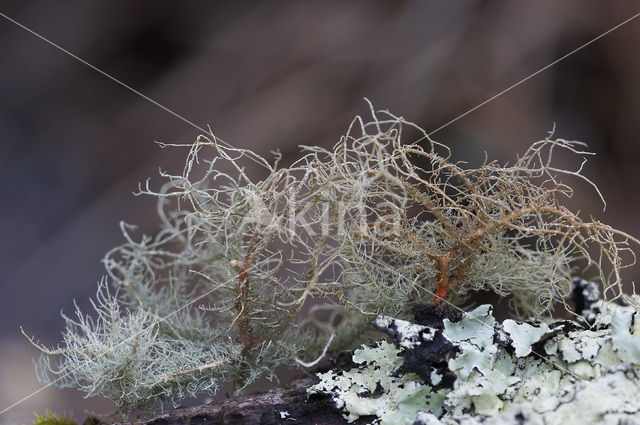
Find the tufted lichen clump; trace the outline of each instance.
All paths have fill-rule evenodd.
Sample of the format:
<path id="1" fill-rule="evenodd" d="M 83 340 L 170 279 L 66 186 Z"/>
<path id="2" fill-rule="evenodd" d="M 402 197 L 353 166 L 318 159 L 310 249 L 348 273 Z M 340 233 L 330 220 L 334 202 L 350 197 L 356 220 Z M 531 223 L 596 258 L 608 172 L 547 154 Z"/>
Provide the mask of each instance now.
<path id="1" fill-rule="evenodd" d="M 388 112 L 372 112 L 371 122 L 357 117 L 333 149 L 305 146 L 302 157 L 289 166 L 281 166 L 278 153 L 272 163 L 250 150 L 229 147 L 214 136 L 200 136 L 190 148 L 182 173 L 161 173 L 168 182 L 154 191 L 147 182 L 139 193 L 156 197 L 161 228 L 155 236 L 134 237 L 131 225 L 120 224 L 126 242 L 105 255 L 107 278 L 100 283 L 92 317 L 78 310 L 75 318 L 64 316 L 67 327 L 61 347 L 52 351 L 33 342 L 43 353 L 38 370 L 41 381 L 64 387 L 77 387 L 89 394 L 110 397 L 122 412 L 158 403 L 173 403 L 204 391 L 214 392 L 222 382 L 231 381 L 241 390 L 261 375 L 273 378 L 276 365 L 306 365 L 299 359 L 314 358 L 330 350 L 353 348 L 366 336 L 371 315 L 384 314 L 406 319 L 411 302 L 462 302 L 476 290 L 490 290 L 502 296 L 511 295 L 516 314 L 541 316 L 549 313 L 557 301 L 567 306 L 573 263 L 579 260 L 595 272 L 608 299 L 628 298 L 622 294 L 620 270 L 631 263 L 620 256 L 630 252 L 629 242 L 639 240 L 596 221 L 584 221 L 560 203 L 573 193 L 560 179 L 566 175 L 593 184 L 581 174 L 582 164 L 572 171 L 554 167 L 553 152 L 562 151 L 584 157 L 579 143 L 547 138 L 533 145 L 509 167 L 487 160 L 477 169 L 452 160 L 449 148 L 431 140 L 422 129 Z M 301 310 L 313 298 L 324 300 L 302 315 Z M 247 166 L 259 163 L 263 175 L 254 177 Z M 407 130 L 419 138 L 409 145 L 402 139 Z"/>

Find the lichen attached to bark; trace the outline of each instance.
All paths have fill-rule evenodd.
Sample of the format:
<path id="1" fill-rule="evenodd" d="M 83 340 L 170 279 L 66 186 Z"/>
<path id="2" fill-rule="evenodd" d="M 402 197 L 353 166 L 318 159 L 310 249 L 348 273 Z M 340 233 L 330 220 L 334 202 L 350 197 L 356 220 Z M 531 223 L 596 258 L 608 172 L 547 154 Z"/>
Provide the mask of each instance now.
<path id="1" fill-rule="evenodd" d="M 321 373 L 319 383 L 308 390 L 312 393 L 328 394 L 349 422 L 373 414 L 381 425 L 404 424 L 422 425 L 448 424 L 544 424 L 548 423 L 581 424 L 640 424 L 640 324 L 640 313 L 630 307 L 594 299 L 584 306 L 581 320 L 519 323 L 509 319 L 499 323 L 493 318 L 491 306 L 483 304 L 456 321 L 445 319 L 439 325 L 427 326 L 383 316 L 377 316 L 373 324 L 393 338 L 393 345 L 383 340 L 373 348 L 365 346 L 354 352 L 353 361 L 360 366 L 347 371 Z M 584 292 L 585 284 L 576 280 L 576 289 Z M 438 345 L 433 343 L 438 337 L 442 339 Z M 443 387 L 443 376 L 449 377 Z"/>

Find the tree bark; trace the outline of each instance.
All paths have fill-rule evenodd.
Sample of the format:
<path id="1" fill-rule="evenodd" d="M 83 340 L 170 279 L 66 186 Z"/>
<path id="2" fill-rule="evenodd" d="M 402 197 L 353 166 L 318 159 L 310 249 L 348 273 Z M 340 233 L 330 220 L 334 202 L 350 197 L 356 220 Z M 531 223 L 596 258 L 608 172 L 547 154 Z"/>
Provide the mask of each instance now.
<path id="1" fill-rule="evenodd" d="M 246 424 L 275 425 L 341 425 L 349 423 L 333 408 L 330 398 L 318 396 L 308 396 L 306 389 L 316 382 L 311 378 L 305 378 L 293 382 L 286 387 L 278 388 L 265 393 L 239 396 L 200 406 L 176 409 L 150 417 L 133 420 L 129 425 L 242 425 Z M 360 418 L 355 424 L 362 424 L 369 423 L 372 418 Z"/>

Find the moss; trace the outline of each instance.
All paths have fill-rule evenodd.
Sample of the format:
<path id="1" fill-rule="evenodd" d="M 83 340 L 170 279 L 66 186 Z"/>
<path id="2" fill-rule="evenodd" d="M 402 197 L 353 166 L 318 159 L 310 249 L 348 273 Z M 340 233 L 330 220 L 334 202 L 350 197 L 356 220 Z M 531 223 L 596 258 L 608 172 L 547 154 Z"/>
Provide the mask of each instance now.
<path id="1" fill-rule="evenodd" d="M 77 425 L 77 422 L 70 418 L 56 415 L 49 411 L 45 411 L 44 415 L 36 413 L 36 419 L 32 423 L 32 425 Z"/>

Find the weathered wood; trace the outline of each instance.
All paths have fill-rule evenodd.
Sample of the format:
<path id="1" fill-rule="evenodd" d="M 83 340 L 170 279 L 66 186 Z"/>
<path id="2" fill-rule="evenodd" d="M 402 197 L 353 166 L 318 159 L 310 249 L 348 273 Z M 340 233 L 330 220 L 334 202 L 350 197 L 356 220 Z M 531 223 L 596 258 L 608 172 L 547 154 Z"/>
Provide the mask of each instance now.
<path id="1" fill-rule="evenodd" d="M 342 425 L 348 422 L 331 405 L 330 400 L 325 397 L 307 395 L 306 388 L 315 383 L 313 379 L 307 378 L 295 381 L 287 387 L 275 389 L 265 393 L 239 396 L 200 406 L 177 409 L 153 416 L 132 421 L 128 425 L 242 425 L 246 424 L 275 425 Z M 372 418 L 361 418 L 355 424 L 362 424 L 369 423 Z"/>

